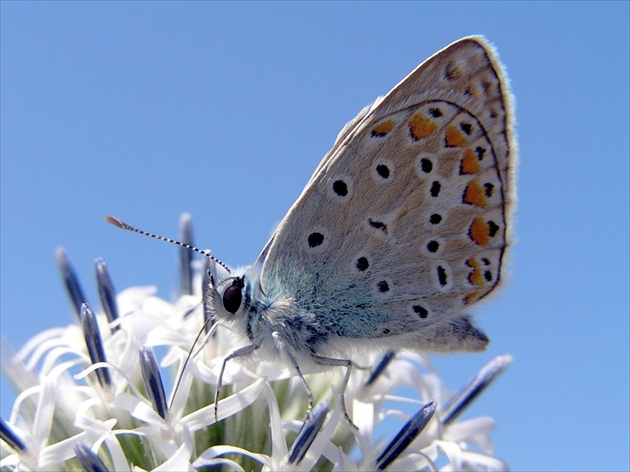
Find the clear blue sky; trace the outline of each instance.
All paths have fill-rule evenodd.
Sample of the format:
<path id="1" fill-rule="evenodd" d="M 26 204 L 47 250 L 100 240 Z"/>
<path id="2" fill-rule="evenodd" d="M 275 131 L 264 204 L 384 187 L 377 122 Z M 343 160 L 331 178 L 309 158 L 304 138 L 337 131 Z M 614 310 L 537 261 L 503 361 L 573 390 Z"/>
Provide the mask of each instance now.
<path id="1" fill-rule="evenodd" d="M 155 283 L 164 297 L 171 297 L 176 285 L 175 248 L 118 231 L 102 220 L 109 213 L 149 230 L 175 236 L 180 213 L 192 213 L 197 241 L 233 266 L 252 262 L 341 129 L 363 106 L 392 87 L 426 57 L 464 35 L 483 34 L 498 47 L 516 95 L 520 156 L 516 242 L 511 257 L 509 284 L 475 313 L 492 340 L 487 354 L 443 357 L 435 362 L 450 386 L 458 387 L 491 357 L 508 352 L 516 357 L 513 366 L 473 408 L 473 415 L 492 415 L 500 426 L 493 436 L 497 453 L 517 470 L 628 470 L 629 387 L 629 45 L 629 2 L 277 3 L 43 3 L 2 1 L 1 16 L 1 331 L 17 347 L 44 328 L 69 324 L 73 318 L 55 266 L 54 248 L 64 245 L 84 283 L 88 298 L 96 304 L 93 258 L 106 257 L 117 288 Z M 7 418 L 13 397 L 3 379 L 1 413 Z"/>

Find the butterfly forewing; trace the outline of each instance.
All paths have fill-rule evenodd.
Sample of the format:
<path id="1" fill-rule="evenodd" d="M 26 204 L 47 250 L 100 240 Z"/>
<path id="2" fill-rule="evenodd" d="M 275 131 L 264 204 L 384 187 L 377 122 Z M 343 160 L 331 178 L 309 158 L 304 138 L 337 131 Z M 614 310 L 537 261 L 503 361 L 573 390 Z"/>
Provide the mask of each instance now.
<path id="1" fill-rule="evenodd" d="M 373 338 L 420 333 L 415 339 L 427 341 L 438 326 L 455 326 L 468 306 L 491 292 L 498 283 L 506 244 L 511 185 L 511 111 L 505 78 L 491 48 L 480 38 L 467 38 L 448 47 L 425 62 L 343 132 L 277 230 L 267 248 L 262 273 L 262 289 L 288 298 L 318 317 L 329 332 L 347 338 Z M 466 349 L 465 342 L 453 347 Z"/>

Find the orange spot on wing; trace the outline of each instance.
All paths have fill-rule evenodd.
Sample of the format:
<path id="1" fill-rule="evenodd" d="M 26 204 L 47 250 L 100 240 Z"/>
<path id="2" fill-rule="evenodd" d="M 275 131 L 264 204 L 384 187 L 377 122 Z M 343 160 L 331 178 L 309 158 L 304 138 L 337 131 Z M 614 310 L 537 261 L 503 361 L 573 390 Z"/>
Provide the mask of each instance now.
<path id="1" fill-rule="evenodd" d="M 474 174 L 479 172 L 479 161 L 475 153 L 471 148 L 467 148 L 462 159 L 460 167 L 460 174 Z"/>
<path id="2" fill-rule="evenodd" d="M 480 186 L 476 180 L 472 180 L 467 186 L 465 190 L 463 198 L 463 202 L 468 204 L 475 205 L 485 208 L 487 206 L 487 202 L 484 189 Z"/>
<path id="3" fill-rule="evenodd" d="M 450 125 L 447 129 L 445 135 L 445 143 L 447 147 L 460 147 L 466 144 L 466 140 L 465 133 L 459 129 L 454 125 Z"/>
<path id="4" fill-rule="evenodd" d="M 489 224 L 485 222 L 482 218 L 478 217 L 474 219 L 469 228 L 469 235 L 472 240 L 477 244 L 481 246 L 486 246 L 490 241 L 490 229 Z"/>
<path id="5" fill-rule="evenodd" d="M 390 119 L 389 119 L 375 126 L 372 130 L 372 136 L 381 137 L 385 136 L 393 130 L 395 126 L 395 121 Z"/>
<path id="6" fill-rule="evenodd" d="M 417 113 L 411 117 L 408 124 L 411 135 L 414 140 L 418 140 L 429 136 L 434 133 L 437 129 L 437 125 L 433 119 L 425 117 Z"/>
<path id="7" fill-rule="evenodd" d="M 479 294 L 478 290 L 470 293 L 464 297 L 464 304 L 469 304 L 473 302 L 478 298 Z"/>
<path id="8" fill-rule="evenodd" d="M 468 277 L 469 282 L 474 285 L 478 287 L 482 287 L 486 285 L 483 275 L 482 271 L 478 262 L 475 258 L 469 258 L 466 262 L 466 264 L 473 269 L 470 273 Z"/>

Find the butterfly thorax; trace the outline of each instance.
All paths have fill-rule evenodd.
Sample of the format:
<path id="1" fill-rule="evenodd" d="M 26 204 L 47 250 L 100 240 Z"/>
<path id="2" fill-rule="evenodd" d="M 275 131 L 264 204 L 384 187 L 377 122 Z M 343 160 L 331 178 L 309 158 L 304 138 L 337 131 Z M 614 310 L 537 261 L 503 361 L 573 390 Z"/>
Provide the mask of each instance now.
<path id="1" fill-rule="evenodd" d="M 235 272 L 228 277 L 221 280 L 214 289 L 209 292 L 207 299 L 214 317 L 218 321 L 229 326 L 240 341 L 258 346 L 260 355 L 267 360 L 281 357 L 281 350 L 286 349 L 294 356 L 300 358 L 308 358 L 328 341 L 329 335 L 315 315 L 301 307 L 292 299 L 273 286 L 262 288 L 259 282 L 258 273 L 253 266 Z"/>

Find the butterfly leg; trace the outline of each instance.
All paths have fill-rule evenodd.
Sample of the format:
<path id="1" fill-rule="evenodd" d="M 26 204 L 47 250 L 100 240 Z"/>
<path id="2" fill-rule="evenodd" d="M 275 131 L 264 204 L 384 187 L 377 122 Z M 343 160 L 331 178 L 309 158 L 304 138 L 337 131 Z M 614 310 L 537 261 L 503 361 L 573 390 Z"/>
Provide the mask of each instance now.
<path id="1" fill-rule="evenodd" d="M 358 430 L 358 427 L 354 424 L 347 411 L 345 401 L 345 393 L 350 376 L 352 367 L 352 361 L 348 359 L 339 359 L 324 357 L 313 354 L 310 356 L 314 362 L 323 366 L 338 367 L 346 367 L 346 371 L 340 389 L 340 401 L 343 413 L 345 418 L 351 426 Z"/>
<path id="2" fill-rule="evenodd" d="M 232 359 L 250 354 L 260 347 L 258 346 L 260 345 L 253 344 L 237 349 L 224 358 L 222 366 L 218 380 L 218 382 L 215 394 L 215 403 L 214 410 L 215 422 L 218 421 L 218 407 L 220 391 L 222 386 L 223 377 L 227 362 Z"/>
<path id="3" fill-rule="evenodd" d="M 279 332 L 273 332 L 272 334 L 274 341 L 278 347 L 281 352 L 286 355 L 295 371 L 305 387 L 307 393 L 309 405 L 307 413 L 307 419 L 314 406 L 314 400 L 312 392 L 302 373 L 297 361 L 289 349 L 287 349 L 285 344 L 281 338 Z"/>

